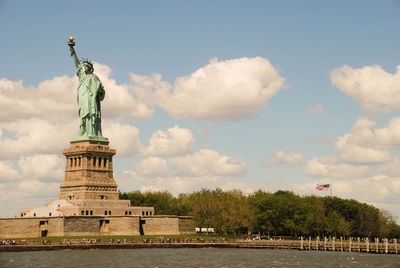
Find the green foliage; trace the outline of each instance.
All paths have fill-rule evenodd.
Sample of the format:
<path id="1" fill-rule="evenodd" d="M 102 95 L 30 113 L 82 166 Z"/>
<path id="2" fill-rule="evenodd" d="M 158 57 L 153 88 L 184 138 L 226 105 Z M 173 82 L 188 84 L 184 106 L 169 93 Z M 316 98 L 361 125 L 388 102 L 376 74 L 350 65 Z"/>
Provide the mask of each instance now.
<path id="1" fill-rule="evenodd" d="M 332 236 L 387 237 L 400 237 L 400 227 L 396 222 L 395 217 L 386 211 L 381 211 L 373 206 L 353 200 L 348 200 L 335 197 L 301 196 L 289 191 L 279 191 L 272 193 L 260 190 L 248 195 L 238 190 L 223 191 L 219 188 L 212 190 L 203 189 L 189 194 L 181 194 L 176 197 L 167 191 L 161 192 L 144 192 L 137 191 L 126 193 L 120 193 L 120 199 L 129 199 L 132 206 L 154 206 L 156 214 L 192 215 L 198 227 L 212 227 L 217 232 L 223 234 L 244 234 L 250 232 L 271 236 L 283 236 L 297 237 L 301 235 L 306 236 Z"/>
<path id="2" fill-rule="evenodd" d="M 131 206 L 153 206 L 155 210 L 155 214 L 162 215 L 186 215 L 189 213 L 189 209 L 185 205 L 179 197 L 177 198 L 170 193 L 166 191 L 162 192 L 145 192 L 143 193 L 139 191 L 133 191 L 135 192 L 123 193 L 119 192 L 120 199 L 127 199 L 131 201 Z"/>

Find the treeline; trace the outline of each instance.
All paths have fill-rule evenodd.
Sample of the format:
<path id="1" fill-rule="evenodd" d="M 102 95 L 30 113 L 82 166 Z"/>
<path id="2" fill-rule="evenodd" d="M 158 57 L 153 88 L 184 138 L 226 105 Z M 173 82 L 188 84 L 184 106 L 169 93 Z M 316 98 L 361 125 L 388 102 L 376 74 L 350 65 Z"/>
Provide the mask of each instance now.
<path id="1" fill-rule="evenodd" d="M 120 199 L 129 199 L 132 206 L 154 206 L 156 215 L 192 215 L 198 227 L 212 227 L 216 232 L 226 234 L 241 234 L 249 232 L 275 236 L 286 236 L 297 237 L 301 235 L 306 236 L 331 236 L 360 237 L 400 237 L 400 226 L 396 224 L 396 218 L 388 212 L 354 200 L 348 200 L 335 197 L 300 196 L 288 191 L 279 191 L 272 193 L 260 190 L 248 195 L 238 190 L 224 191 L 218 188 L 214 190 L 205 189 L 189 194 L 181 194 L 176 197 L 167 191 L 161 192 L 143 192 L 137 191 L 126 193 L 120 193 Z"/>

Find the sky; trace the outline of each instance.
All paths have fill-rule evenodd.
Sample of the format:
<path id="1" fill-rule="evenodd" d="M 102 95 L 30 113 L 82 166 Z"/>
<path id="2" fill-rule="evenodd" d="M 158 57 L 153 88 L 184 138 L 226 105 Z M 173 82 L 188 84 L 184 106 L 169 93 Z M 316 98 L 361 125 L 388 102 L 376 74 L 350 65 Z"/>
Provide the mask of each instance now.
<path id="1" fill-rule="evenodd" d="M 77 54 L 94 62 L 95 71 L 105 87 L 106 96 L 102 104 L 103 133 L 117 153 L 114 159 L 114 177 L 121 191 L 148 191 L 167 190 L 174 194 L 188 193 L 205 188 L 239 189 L 246 193 L 261 189 L 268 191 L 289 190 L 301 195 L 335 196 L 359 200 L 400 216 L 400 35 L 400 1 L 195 1 L 5 1 L 0 0 L 0 216 L 17 216 L 20 208 L 43 206 L 47 199 L 56 199 L 64 176 L 65 160 L 62 151 L 77 134 L 79 124 L 76 99 L 77 76 L 67 43 L 70 36 L 75 36 Z M 331 191 L 316 191 L 315 184 L 331 184 Z"/>

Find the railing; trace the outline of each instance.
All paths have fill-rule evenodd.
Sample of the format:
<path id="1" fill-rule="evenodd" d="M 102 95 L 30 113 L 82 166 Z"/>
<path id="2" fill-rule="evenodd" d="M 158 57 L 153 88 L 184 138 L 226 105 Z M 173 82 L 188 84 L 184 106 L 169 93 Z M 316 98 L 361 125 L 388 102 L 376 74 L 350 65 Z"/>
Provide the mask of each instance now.
<path id="1" fill-rule="evenodd" d="M 313 240 L 310 236 L 308 239 L 302 237 L 298 240 L 256 240 L 252 241 L 246 240 L 237 240 L 238 243 L 242 243 L 241 247 L 245 247 L 250 248 L 250 247 L 259 248 L 263 247 L 268 248 L 281 248 L 305 250 L 313 250 L 336 251 L 362 252 L 375 253 L 386 253 L 399 254 L 398 239 L 392 239 L 382 238 L 384 239 L 375 238 L 373 241 L 368 238 L 350 238 L 344 241 L 343 237 L 337 238 L 334 237 L 329 239 L 325 236 L 322 240 L 318 237 Z"/>

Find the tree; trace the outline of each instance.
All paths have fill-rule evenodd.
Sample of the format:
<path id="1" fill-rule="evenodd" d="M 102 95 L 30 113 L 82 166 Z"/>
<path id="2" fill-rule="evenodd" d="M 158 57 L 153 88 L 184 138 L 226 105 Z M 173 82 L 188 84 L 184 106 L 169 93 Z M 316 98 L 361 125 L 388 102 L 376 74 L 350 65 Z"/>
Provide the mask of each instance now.
<path id="1" fill-rule="evenodd" d="M 226 234 L 241 234 L 249 231 L 271 235 L 287 235 L 293 237 L 300 235 L 321 235 L 373 237 L 377 236 L 394 237 L 400 237 L 400 227 L 396 222 L 396 218 L 387 211 L 377 209 L 373 206 L 353 200 L 348 200 L 335 197 L 300 196 L 288 191 L 278 191 L 274 193 L 259 190 L 249 195 L 245 194 L 239 190 L 224 191 L 219 188 L 212 190 L 203 189 L 189 194 L 181 194 L 176 197 L 167 191 L 159 192 L 144 192 L 137 191 L 126 193 L 120 193 L 120 199 L 129 199 L 132 206 L 154 206 L 156 214 L 181 215 L 191 215 L 195 221 L 198 227 L 214 228 L 215 231 Z"/>

